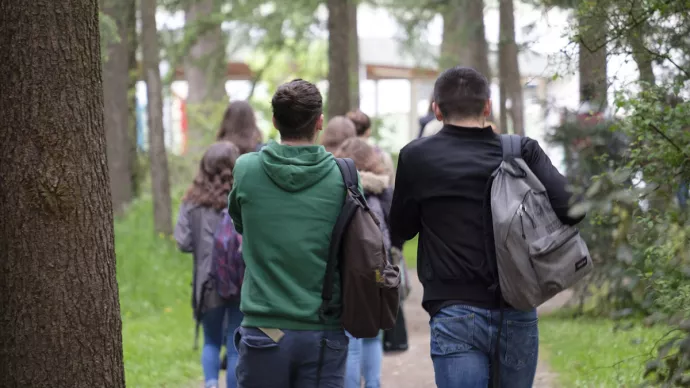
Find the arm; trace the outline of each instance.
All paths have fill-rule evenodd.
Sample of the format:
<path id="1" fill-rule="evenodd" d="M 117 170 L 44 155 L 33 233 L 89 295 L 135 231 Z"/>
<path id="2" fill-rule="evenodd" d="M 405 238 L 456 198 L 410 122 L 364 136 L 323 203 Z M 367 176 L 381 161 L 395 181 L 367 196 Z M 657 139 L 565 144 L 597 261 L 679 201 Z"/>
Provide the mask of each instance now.
<path id="1" fill-rule="evenodd" d="M 174 232 L 174 237 L 180 250 L 187 253 L 192 252 L 194 247 L 193 244 L 193 238 L 191 230 L 189 212 L 191 207 L 184 203 L 182 203 L 178 213 L 178 220 Z"/>
<path id="2" fill-rule="evenodd" d="M 397 184 L 395 188 L 390 212 L 391 240 L 396 242 L 400 240 L 409 240 L 419 233 L 421 224 L 420 217 L 419 204 L 412 195 L 413 185 L 408 179 L 406 175 L 410 173 L 407 165 L 405 149 L 400 152 L 396 178 Z"/>
<path id="3" fill-rule="evenodd" d="M 241 181 L 240 177 L 241 167 L 240 163 L 237 163 L 233 172 L 234 178 L 234 182 L 233 187 L 229 195 L 228 202 L 228 211 L 233 221 L 234 226 L 236 230 L 239 234 L 243 234 L 243 226 L 242 219 L 241 206 L 239 198 L 239 190 L 241 186 Z"/>
<path id="4" fill-rule="evenodd" d="M 556 168 L 536 140 L 528 138 L 523 138 L 522 143 L 522 155 L 524 160 L 546 189 L 551 205 L 555 213 L 564 224 L 571 225 L 575 225 L 584 219 L 585 215 L 575 218 L 568 216 L 572 194 L 567 189 L 567 180 Z"/>

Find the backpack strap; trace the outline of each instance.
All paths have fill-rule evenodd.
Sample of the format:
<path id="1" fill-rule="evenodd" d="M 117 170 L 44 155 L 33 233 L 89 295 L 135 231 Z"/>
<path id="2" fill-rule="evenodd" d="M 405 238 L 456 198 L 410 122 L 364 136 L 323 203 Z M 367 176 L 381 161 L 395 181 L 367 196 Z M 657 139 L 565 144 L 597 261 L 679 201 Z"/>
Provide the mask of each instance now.
<path id="1" fill-rule="evenodd" d="M 348 210 L 344 206 L 336 222 L 331 235 L 331 239 L 327 261 L 326 270 L 322 291 L 322 302 L 319 311 L 319 319 L 324 323 L 328 315 L 332 313 L 329 305 L 333 297 L 334 276 L 339 257 L 342 242 L 341 239 L 349 222 L 353 213 L 347 214 L 342 214 Z M 347 191 L 346 196 L 351 195 L 356 199 L 361 196 L 358 187 L 359 184 L 357 171 L 353 160 L 344 158 L 336 158 L 337 164 L 342 176 L 343 182 Z"/>
<path id="2" fill-rule="evenodd" d="M 503 156 L 503 160 L 508 161 L 519 158 L 522 158 L 521 151 L 521 136 L 513 134 L 501 134 L 500 137 L 502 152 Z"/>

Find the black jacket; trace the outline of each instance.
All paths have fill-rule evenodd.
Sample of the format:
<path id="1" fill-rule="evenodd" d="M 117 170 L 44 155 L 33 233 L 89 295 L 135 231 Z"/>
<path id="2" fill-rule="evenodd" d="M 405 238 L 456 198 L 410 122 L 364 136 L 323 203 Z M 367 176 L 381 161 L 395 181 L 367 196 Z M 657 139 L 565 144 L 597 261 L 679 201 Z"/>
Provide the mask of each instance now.
<path id="1" fill-rule="evenodd" d="M 487 237 L 493 246 L 491 224 L 488 206 L 487 187 L 492 173 L 503 160 L 499 137 L 489 128 L 468 128 L 446 125 L 437 135 L 415 140 L 400 151 L 390 219 L 392 238 L 411 239 L 419 233 L 418 263 L 417 268 L 419 277 L 424 287 L 423 306 L 432 316 L 441 308 L 450 304 L 461 303 L 483 308 L 497 308 L 499 301 L 494 292 L 497 279 L 495 252 L 487 252 Z M 536 141 L 525 137 L 522 141 L 522 157 L 545 187 L 555 213 L 565 224 L 574 224 L 582 220 L 570 218 L 568 214 L 571 195 L 566 189 L 566 180 L 558 171 Z"/>

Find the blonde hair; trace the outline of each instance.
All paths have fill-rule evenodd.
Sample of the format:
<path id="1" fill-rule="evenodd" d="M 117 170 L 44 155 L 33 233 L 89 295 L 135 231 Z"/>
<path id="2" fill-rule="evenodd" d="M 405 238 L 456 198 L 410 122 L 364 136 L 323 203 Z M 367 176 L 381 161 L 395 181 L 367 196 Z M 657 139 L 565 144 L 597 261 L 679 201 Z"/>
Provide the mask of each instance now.
<path id="1" fill-rule="evenodd" d="M 343 158 L 349 158 L 353 160 L 358 171 L 362 171 L 382 175 L 387 174 L 386 168 L 383 163 L 381 155 L 377 152 L 375 148 L 370 145 L 364 140 L 360 138 L 355 137 L 345 140 L 335 154 L 336 157 Z"/>
<path id="2" fill-rule="evenodd" d="M 336 151 L 341 144 L 347 139 L 356 137 L 356 132 L 355 125 L 347 118 L 343 116 L 334 116 L 328 123 L 321 137 L 321 144 L 325 147 L 327 151 L 332 152 Z"/>

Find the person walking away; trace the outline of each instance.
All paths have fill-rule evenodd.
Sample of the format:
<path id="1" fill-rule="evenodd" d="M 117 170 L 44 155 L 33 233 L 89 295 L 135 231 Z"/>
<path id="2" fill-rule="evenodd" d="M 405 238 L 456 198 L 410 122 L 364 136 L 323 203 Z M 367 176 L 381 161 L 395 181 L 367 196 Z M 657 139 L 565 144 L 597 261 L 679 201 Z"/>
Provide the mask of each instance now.
<path id="1" fill-rule="evenodd" d="M 503 160 L 500 138 L 487 123 L 491 108 L 489 83 L 483 75 L 471 68 L 455 67 L 443 72 L 434 84 L 434 113 L 445 124 L 438 134 L 413 141 L 401 150 L 391 214 L 392 234 L 408 240 L 419 234 L 418 274 L 424 289 L 422 305 L 430 316 L 430 345 L 436 383 L 439 388 L 485 388 L 489 386 L 492 367 L 499 371 L 501 388 L 532 388 L 538 357 L 538 331 L 536 310 L 519 311 L 506 304 L 497 289 L 498 277 L 488 192 L 491 176 Z M 566 179 L 561 175 L 535 140 L 523 136 L 521 140 L 521 156 L 546 189 L 549 201 L 559 220 L 564 224 L 574 225 L 583 219 L 568 217 L 571 194 L 566 189 Z M 500 361 L 497 366 L 492 364 L 497 342 Z M 504 320 L 500 320 L 502 304 Z M 498 339 L 499 325 L 503 328 Z"/>
<path id="2" fill-rule="evenodd" d="M 257 126 L 255 112 L 249 103 L 245 101 L 234 101 L 230 103 L 225 112 L 220 127 L 216 136 L 216 141 L 229 141 L 235 144 L 238 148 L 241 154 L 258 151 L 261 140 L 261 133 Z"/>
<path id="3" fill-rule="evenodd" d="M 350 138 L 344 142 L 336 153 L 337 158 L 349 158 L 353 160 L 358 171 L 366 200 L 373 214 L 377 217 L 384 240 L 386 251 L 390 253 L 391 247 L 390 235 L 386 221 L 384 206 L 380 198 L 390 187 L 387 171 L 375 149 L 364 140 L 360 138 Z M 346 379 L 345 388 L 360 388 L 363 379 L 365 388 L 381 388 L 381 369 L 383 358 L 382 334 L 372 338 L 355 338 L 350 336 L 350 341 L 348 351 Z"/>
<path id="4" fill-rule="evenodd" d="M 329 120 L 327 125 L 320 137 L 320 143 L 325 147 L 326 151 L 334 153 L 346 139 L 356 137 L 356 132 L 355 125 L 350 120 L 343 116 L 335 116 Z"/>
<path id="5" fill-rule="evenodd" d="M 272 99 L 273 123 L 281 135 L 282 145 L 271 140 L 260 152 L 247 154 L 239 158 L 234 171 L 235 181 L 229 200 L 229 212 L 237 229 L 243 236 L 243 253 L 246 269 L 242 292 L 241 309 L 245 317 L 235 334 L 235 343 L 239 353 L 237 372 L 239 388 L 340 388 L 344 384 L 348 339 L 343 330 L 339 312 L 341 303 L 339 275 L 335 279 L 332 306 L 338 312 L 320 320 L 319 311 L 332 231 L 344 203 L 346 192 L 341 173 L 333 155 L 314 142 L 323 125 L 322 97 L 315 85 L 300 78 L 279 86 Z"/>
<path id="6" fill-rule="evenodd" d="M 429 106 L 427 112 L 424 116 L 420 117 L 418 121 L 419 123 L 419 133 L 417 137 L 419 138 L 423 137 L 424 131 L 425 126 L 429 123 L 436 120 L 433 110 L 433 93 L 429 99 Z"/>
<path id="7" fill-rule="evenodd" d="M 371 136 L 371 121 L 368 115 L 367 115 L 358 109 L 347 113 L 347 117 L 354 123 L 358 137 L 369 140 Z M 391 186 L 394 186 L 395 176 L 395 166 L 389 153 L 386 152 L 376 145 L 374 147 L 379 155 L 384 165 L 389 176 Z"/>
<path id="8" fill-rule="evenodd" d="M 227 388 L 237 387 L 234 370 L 237 360 L 237 354 L 231 340 L 232 336 L 225 333 L 232 332 L 239 326 L 242 319 L 238 301 L 225 300 L 217 293 L 213 282 L 209 275 L 211 271 L 211 259 L 214 241 L 214 233 L 222 218 L 222 212 L 227 205 L 227 199 L 233 184 L 233 168 L 240 153 L 237 147 L 229 142 L 216 142 L 203 155 L 196 177 L 183 198 L 174 233 L 179 249 L 193 254 L 194 266 L 192 293 L 192 305 L 195 319 L 203 328 L 204 342 L 201 359 L 206 388 L 218 388 L 220 364 L 220 352 L 225 338 L 228 342 L 227 349 L 228 359 Z M 226 323 L 227 329 L 223 330 Z"/>

